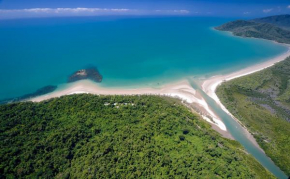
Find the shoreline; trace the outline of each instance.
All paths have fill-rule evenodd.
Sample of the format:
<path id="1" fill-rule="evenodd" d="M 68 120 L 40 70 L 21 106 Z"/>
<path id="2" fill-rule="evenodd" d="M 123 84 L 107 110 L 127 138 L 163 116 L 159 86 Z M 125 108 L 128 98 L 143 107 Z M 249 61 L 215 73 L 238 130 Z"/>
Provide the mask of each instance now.
<path id="1" fill-rule="evenodd" d="M 286 58 L 290 56 L 290 45 L 285 45 L 288 47 L 288 51 L 282 54 L 259 64 L 254 65 L 240 70 L 239 71 L 223 75 L 219 75 L 213 76 L 209 78 L 202 81 L 201 83 L 201 87 L 204 92 L 210 97 L 216 101 L 220 106 L 220 104 L 222 105 L 220 101 L 215 92 L 217 87 L 222 83 L 226 81 L 227 81 L 254 73 L 270 67 L 281 61 L 285 60 Z"/>
<path id="2" fill-rule="evenodd" d="M 195 110 L 201 117 L 211 125 L 214 130 L 215 130 L 223 136 L 227 138 L 234 139 L 228 131 L 225 125 L 221 119 L 214 113 L 200 93 L 194 89 L 190 84 L 188 80 L 184 79 L 183 80 L 177 81 L 163 85 L 158 88 L 147 87 L 145 88 L 111 88 L 103 87 L 89 80 L 83 80 L 72 83 L 68 86 L 60 89 L 48 94 L 29 99 L 26 101 L 38 102 L 67 95 L 88 93 L 98 95 L 150 95 L 167 96 L 175 98 L 180 99 L 183 104 L 190 108 Z M 197 81 L 202 90 L 218 104 L 221 108 L 224 111 L 240 124 L 247 132 L 249 134 L 248 137 L 252 142 L 255 145 L 260 148 L 255 139 L 243 124 L 228 111 L 225 107 L 220 101 L 215 92 L 216 89 L 222 82 L 251 74 L 260 71 L 273 65 L 278 62 L 283 61 L 286 57 L 290 56 L 290 45 L 284 45 L 288 47 L 288 51 L 280 55 L 259 64 L 253 65 L 235 72 L 224 75 L 213 76 L 204 80 Z"/>
<path id="3" fill-rule="evenodd" d="M 210 108 L 200 93 L 193 88 L 187 80 L 183 80 L 170 84 L 164 85 L 159 88 L 137 88 L 133 89 L 107 88 L 102 87 L 95 83 L 89 80 L 82 80 L 73 83 L 66 88 L 55 91 L 51 93 L 33 98 L 28 100 L 34 102 L 39 102 L 53 98 L 60 97 L 66 95 L 78 94 L 82 94 L 86 93 L 98 95 L 150 95 L 167 96 L 180 99 L 183 104 L 192 109 L 193 105 L 196 108 L 201 109 L 199 111 L 195 111 L 200 114 L 202 118 L 208 122 L 212 127 L 214 129 L 218 132 L 223 136 L 228 138 L 233 139 L 233 138 L 227 130 L 225 125 L 222 121 Z"/>
<path id="4" fill-rule="evenodd" d="M 216 91 L 217 87 L 223 83 L 223 82 L 232 80 L 241 77 L 255 73 L 270 67 L 281 61 L 285 60 L 286 58 L 290 56 L 290 45 L 286 44 L 281 44 L 287 47 L 288 47 L 288 51 L 284 53 L 266 61 L 240 70 L 239 71 L 223 75 L 216 75 L 202 81 L 201 81 L 200 85 L 202 90 L 218 104 L 224 112 L 225 112 L 229 115 L 241 125 L 247 133 L 250 141 L 261 150 L 264 152 L 264 151 L 259 145 L 256 140 L 247 128 L 246 126 L 245 126 L 232 114 L 228 110 L 221 102 L 217 95 L 216 96 Z M 273 42 L 276 43 L 278 42 Z"/>

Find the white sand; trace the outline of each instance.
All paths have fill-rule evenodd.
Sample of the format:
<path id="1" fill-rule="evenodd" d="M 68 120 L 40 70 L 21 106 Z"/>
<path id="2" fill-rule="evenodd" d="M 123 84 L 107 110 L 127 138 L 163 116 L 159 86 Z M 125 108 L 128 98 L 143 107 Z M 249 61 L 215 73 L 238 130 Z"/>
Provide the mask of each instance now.
<path id="1" fill-rule="evenodd" d="M 169 84 L 162 87 L 158 89 L 148 88 L 128 89 L 124 89 L 104 88 L 99 86 L 95 83 L 88 80 L 83 80 L 74 83 L 69 87 L 65 89 L 56 91 L 45 95 L 30 99 L 30 101 L 37 102 L 66 95 L 85 93 L 100 95 L 145 95 L 143 94 L 152 95 L 161 95 L 175 97 L 180 99 L 187 103 L 192 104 L 198 105 L 206 111 L 208 116 L 209 116 L 213 119 L 211 120 L 203 114 L 203 118 L 212 124 L 218 126 L 222 131 L 227 131 L 226 127 L 222 121 L 222 120 L 218 118 L 210 108 L 202 96 L 194 89 L 192 87 L 187 80 L 183 80 L 179 82 L 173 84 Z"/>
<path id="2" fill-rule="evenodd" d="M 222 82 L 230 80 L 247 75 L 257 72 L 274 65 L 276 63 L 284 60 L 288 57 L 290 56 L 290 46 L 286 45 L 289 49 L 287 52 L 263 63 L 249 67 L 233 73 L 225 75 L 215 76 L 205 80 L 201 83 L 202 90 L 209 96 L 217 102 L 217 103 L 222 109 L 223 110 L 244 127 L 244 131 L 250 141 L 258 148 L 263 152 L 265 152 L 260 147 L 253 136 L 241 122 L 231 114 L 221 102 L 215 93 L 216 89 Z"/>
<path id="3" fill-rule="evenodd" d="M 238 71 L 230 74 L 224 75 L 214 76 L 210 78 L 203 81 L 201 86 L 203 91 L 209 96 L 213 99 L 221 106 L 224 111 L 231 115 L 228 110 L 224 107 L 215 93 L 216 89 L 222 82 L 230 80 L 247 75 L 260 71 L 273 65 L 278 62 L 285 60 L 289 55 L 290 57 L 290 46 L 286 45 L 289 47 L 289 50 L 285 53 L 263 63 L 252 66 Z"/>

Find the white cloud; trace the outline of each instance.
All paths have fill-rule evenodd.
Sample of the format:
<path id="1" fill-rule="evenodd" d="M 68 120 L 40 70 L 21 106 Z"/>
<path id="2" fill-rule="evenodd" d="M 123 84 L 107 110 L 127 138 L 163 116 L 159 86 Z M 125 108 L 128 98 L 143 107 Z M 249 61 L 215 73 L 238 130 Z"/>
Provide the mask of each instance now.
<path id="1" fill-rule="evenodd" d="M 251 12 L 243 12 L 244 16 L 245 15 L 251 14 Z"/>
<path id="2" fill-rule="evenodd" d="M 290 5 L 288 5 L 287 8 L 290 9 Z"/>
<path id="3" fill-rule="evenodd" d="M 272 11 L 274 9 L 264 9 L 263 11 L 264 13 L 268 13 Z"/>
<path id="4" fill-rule="evenodd" d="M 155 12 L 165 14 L 188 14 L 191 12 L 187 10 L 155 10 Z"/>
<path id="5" fill-rule="evenodd" d="M 175 13 L 187 14 L 191 12 L 187 10 L 174 10 Z"/>
<path id="6" fill-rule="evenodd" d="M 48 8 L 35 8 L 33 9 L 23 9 L 24 12 L 31 12 L 36 13 L 43 12 L 47 13 L 52 10 Z M 7 12 L 12 12 L 13 10 L 7 10 Z M 15 10 L 17 12 L 21 12 L 21 10 Z"/>
<path id="7" fill-rule="evenodd" d="M 77 8 L 42 8 L 20 9 L 0 9 L 0 19 L 14 18 L 33 17 L 45 17 L 66 16 L 92 16 L 113 15 L 169 15 L 167 14 L 176 15 L 183 15 L 188 14 L 191 12 L 187 10 L 144 10 L 117 8 L 85 8 L 79 7 Z"/>
<path id="8" fill-rule="evenodd" d="M 133 11 L 135 10 L 125 9 L 116 9 L 98 8 L 33 8 L 31 9 L 10 9 L 6 10 L 4 9 L 0 9 L 0 13 L 17 13 L 21 12 L 26 13 L 85 13 L 83 12 L 90 13 L 115 12 L 126 12 Z"/>

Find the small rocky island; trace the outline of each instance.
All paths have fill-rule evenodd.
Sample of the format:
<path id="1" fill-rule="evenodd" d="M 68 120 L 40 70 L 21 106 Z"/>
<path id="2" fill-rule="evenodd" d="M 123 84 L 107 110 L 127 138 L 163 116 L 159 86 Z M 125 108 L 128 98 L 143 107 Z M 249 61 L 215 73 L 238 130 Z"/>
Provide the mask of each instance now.
<path id="1" fill-rule="evenodd" d="M 99 82 L 98 83 L 102 82 L 102 78 L 103 78 L 102 76 L 97 69 L 98 68 L 87 68 L 89 69 L 85 69 L 79 70 L 72 74 L 68 79 L 68 83 L 77 81 L 87 79 L 91 80 L 95 82 Z"/>

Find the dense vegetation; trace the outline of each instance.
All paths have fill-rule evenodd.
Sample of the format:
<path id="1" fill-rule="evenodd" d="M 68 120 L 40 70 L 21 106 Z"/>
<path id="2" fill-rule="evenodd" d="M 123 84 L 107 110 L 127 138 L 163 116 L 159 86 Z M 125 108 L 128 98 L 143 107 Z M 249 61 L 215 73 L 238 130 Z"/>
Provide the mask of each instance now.
<path id="1" fill-rule="evenodd" d="M 233 34 L 237 36 L 248 37 L 260 38 L 269 40 L 273 40 L 277 42 L 290 44 L 290 15 L 282 15 L 280 16 L 275 16 L 258 19 L 250 20 L 251 21 L 239 20 L 233 21 L 222 25 L 218 27 L 215 28 L 218 30 L 225 31 L 229 31 L 233 33 Z"/>
<path id="2" fill-rule="evenodd" d="M 39 103 L 30 102 L 0 105 L 0 178 L 21 178 L 25 177 L 34 178 L 38 177 L 45 178 L 135 178 L 245 178 L 274 178 L 271 174 L 267 171 L 235 141 L 223 138 L 206 123 L 175 99 L 153 96 L 105 96 L 83 95 L 71 95 Z"/>
<path id="3" fill-rule="evenodd" d="M 285 29 L 290 29 L 290 15 L 288 14 L 284 14 L 286 15 L 280 15 L 272 16 L 261 18 L 259 18 L 251 20 L 251 21 L 263 23 L 267 23 L 272 24 Z"/>
<path id="4" fill-rule="evenodd" d="M 253 133 L 255 138 L 266 153 L 283 171 L 290 175 L 290 105 L 290 56 L 284 61 L 278 63 L 274 66 L 253 74 L 226 82 L 217 88 L 217 94 L 223 103 L 231 113 L 235 116 Z"/>

